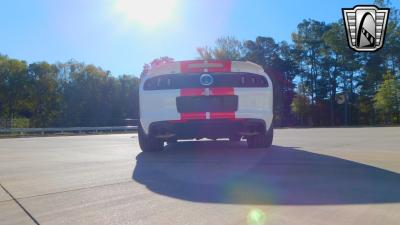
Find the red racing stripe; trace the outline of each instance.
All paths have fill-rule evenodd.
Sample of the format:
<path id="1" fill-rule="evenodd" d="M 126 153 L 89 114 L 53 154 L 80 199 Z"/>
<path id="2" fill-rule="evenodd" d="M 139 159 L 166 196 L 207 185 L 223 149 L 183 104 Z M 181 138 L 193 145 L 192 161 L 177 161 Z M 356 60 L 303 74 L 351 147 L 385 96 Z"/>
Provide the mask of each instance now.
<path id="1" fill-rule="evenodd" d="M 185 88 L 180 90 L 180 96 L 200 96 L 204 95 L 204 88 Z"/>
<path id="2" fill-rule="evenodd" d="M 206 112 L 197 112 L 193 113 L 181 113 L 180 116 L 180 121 L 195 120 L 205 120 L 206 118 Z M 204 95 L 204 88 L 186 88 L 180 90 L 180 96 L 200 96 Z"/>
<path id="3" fill-rule="evenodd" d="M 186 120 L 205 120 L 206 118 L 206 113 L 204 112 L 196 112 L 194 113 L 181 113 L 181 120 L 185 121 Z"/>
<path id="4" fill-rule="evenodd" d="M 189 68 L 189 65 L 193 64 L 197 64 L 204 63 L 204 61 L 202 60 L 195 60 L 191 61 L 184 61 L 180 62 L 180 65 L 181 73 L 192 73 L 190 72 L 197 73 L 204 72 L 204 69 L 202 68 Z"/>
<path id="5" fill-rule="evenodd" d="M 235 112 L 211 112 L 210 115 L 210 119 L 235 119 Z"/>
<path id="6" fill-rule="evenodd" d="M 232 87 L 224 87 L 220 88 L 210 88 L 210 95 L 217 96 L 227 96 L 234 95 L 234 88 Z M 235 112 L 210 112 L 210 119 L 235 119 Z"/>
<path id="7" fill-rule="evenodd" d="M 234 88 L 232 87 L 224 87 L 220 88 L 210 88 L 210 95 L 217 96 L 225 96 L 234 95 Z"/>

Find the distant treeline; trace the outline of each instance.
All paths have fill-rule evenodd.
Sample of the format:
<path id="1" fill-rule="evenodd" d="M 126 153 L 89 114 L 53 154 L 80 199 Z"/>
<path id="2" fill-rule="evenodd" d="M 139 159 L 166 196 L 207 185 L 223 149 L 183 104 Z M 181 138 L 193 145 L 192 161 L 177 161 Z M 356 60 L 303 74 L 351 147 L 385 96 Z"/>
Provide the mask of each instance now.
<path id="1" fill-rule="evenodd" d="M 126 75 L 116 77 L 112 76 L 110 72 L 94 66 L 72 61 L 65 63 L 50 64 L 46 62 L 28 64 L 24 61 L 9 58 L 5 56 L 0 56 L 0 127 L 41 127 L 100 126 L 123 125 L 129 124 L 126 119 L 138 118 L 138 88 L 139 80 L 136 76 Z"/>
<path id="2" fill-rule="evenodd" d="M 324 22 L 308 19 L 298 24 L 297 31 L 292 34 L 293 43 L 277 42 L 272 37 L 258 37 L 254 40 L 240 41 L 233 37 L 222 37 L 216 41 L 215 46 L 198 47 L 199 58 L 206 59 L 247 60 L 261 65 L 272 79 L 274 87 L 274 126 L 322 126 L 355 125 L 400 124 L 400 15 L 398 10 L 382 0 L 374 2 L 380 6 L 391 7 L 384 47 L 379 51 L 372 53 L 360 53 L 353 51 L 348 47 L 346 34 L 342 20 L 328 24 Z M 14 126 L 47 127 L 52 126 L 91 126 L 124 125 L 128 123 L 125 119 L 138 118 L 138 90 L 139 78 L 131 75 L 114 76 L 98 67 L 74 61 L 52 64 L 41 62 L 31 64 L 2 55 L 0 59 L 0 126 L 10 126 L 9 122 L 12 118 Z M 142 75 L 151 67 L 158 64 L 173 61 L 171 57 L 160 57 L 144 67 Z"/>

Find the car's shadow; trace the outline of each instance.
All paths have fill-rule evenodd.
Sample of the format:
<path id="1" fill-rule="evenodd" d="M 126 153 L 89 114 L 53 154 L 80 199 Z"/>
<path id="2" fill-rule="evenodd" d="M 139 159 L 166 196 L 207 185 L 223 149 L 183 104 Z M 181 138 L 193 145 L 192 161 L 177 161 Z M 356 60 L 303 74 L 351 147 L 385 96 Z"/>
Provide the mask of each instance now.
<path id="1" fill-rule="evenodd" d="M 400 202 L 400 174 L 360 163 L 325 155 L 318 154 L 290 147 L 274 146 L 267 150 L 261 149 L 247 149 L 244 143 L 232 144 L 225 142 L 203 142 L 183 142 L 167 146 L 165 151 L 157 153 L 142 153 L 137 156 L 137 163 L 133 173 L 133 180 L 145 185 L 149 190 L 162 195 L 190 201 L 220 203 L 249 204 L 315 205 L 336 204 L 359 204 Z"/>

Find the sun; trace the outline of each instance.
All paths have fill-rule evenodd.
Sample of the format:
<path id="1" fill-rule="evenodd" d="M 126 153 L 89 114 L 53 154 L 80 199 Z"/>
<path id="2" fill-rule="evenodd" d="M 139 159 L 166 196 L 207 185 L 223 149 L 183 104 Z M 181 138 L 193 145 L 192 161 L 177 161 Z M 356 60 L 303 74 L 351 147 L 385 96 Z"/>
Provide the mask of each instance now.
<path id="1" fill-rule="evenodd" d="M 177 1 L 179 0 L 115 0 L 115 10 L 130 22 L 136 23 L 146 27 L 154 27 L 170 22 L 173 18 L 176 13 Z"/>

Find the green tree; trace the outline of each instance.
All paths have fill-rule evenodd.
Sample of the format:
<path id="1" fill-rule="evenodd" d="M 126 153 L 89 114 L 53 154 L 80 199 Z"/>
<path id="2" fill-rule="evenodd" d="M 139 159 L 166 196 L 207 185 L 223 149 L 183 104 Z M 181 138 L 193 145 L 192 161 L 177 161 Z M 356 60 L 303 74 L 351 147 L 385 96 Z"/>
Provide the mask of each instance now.
<path id="1" fill-rule="evenodd" d="M 379 113 L 385 124 L 392 124 L 395 118 L 397 118 L 397 123 L 400 123 L 400 81 L 393 76 L 389 70 L 384 76 L 384 80 L 380 86 L 374 98 L 374 105 L 376 109 Z"/>
<path id="2" fill-rule="evenodd" d="M 121 105 L 120 105 L 122 113 L 121 117 L 123 118 L 130 119 L 134 119 L 139 118 L 139 82 L 140 82 L 138 78 L 132 75 L 123 75 L 118 78 L 118 82 L 120 83 L 120 92 L 119 97 L 121 101 Z"/>
<path id="3" fill-rule="evenodd" d="M 197 48 L 197 51 L 201 59 L 206 60 L 210 60 L 214 59 L 221 60 L 241 60 L 243 56 L 242 51 L 243 49 L 242 42 L 232 36 L 228 36 L 226 37 L 221 37 L 216 40 L 214 48 L 211 48 L 207 46 Z"/>
<path id="4" fill-rule="evenodd" d="M 399 76 L 400 70 L 400 20 L 398 9 L 394 8 L 390 2 L 390 1 L 378 0 L 374 3 L 380 7 L 390 7 L 391 9 L 389 15 L 385 38 L 385 45 L 379 51 L 372 53 L 365 53 L 360 55 L 361 62 L 359 95 L 359 108 L 361 121 L 362 123 L 373 124 L 378 123 L 377 118 L 382 115 L 378 113 L 373 103 L 375 95 L 378 90 L 381 83 L 383 82 L 386 71 L 390 70 L 393 75 Z"/>
<path id="5" fill-rule="evenodd" d="M 300 75 L 303 83 L 307 86 L 310 92 L 309 94 L 311 98 L 311 103 L 315 104 L 318 99 L 321 99 L 326 96 L 319 95 L 318 91 L 321 87 L 318 87 L 318 79 L 321 79 L 321 75 L 323 70 L 322 66 L 323 62 L 322 61 L 324 57 L 322 54 L 322 52 L 326 46 L 323 40 L 323 35 L 330 27 L 323 22 L 318 21 L 314 20 L 304 20 L 297 25 L 298 31 L 292 34 L 292 39 L 295 44 L 296 49 L 299 51 L 298 63 L 302 71 Z"/>
<path id="6" fill-rule="evenodd" d="M 291 108 L 293 113 L 296 114 L 300 121 L 300 125 L 303 126 L 304 124 L 304 120 L 307 116 L 309 114 L 310 108 L 310 102 L 309 98 L 305 95 L 296 95 L 293 99 L 292 103 L 291 104 Z"/>
<path id="7" fill-rule="evenodd" d="M 348 102 L 345 103 L 351 106 L 351 104 L 354 100 L 356 88 L 359 84 L 359 75 L 358 71 L 361 67 L 360 60 L 360 54 L 359 54 L 348 47 L 346 33 L 341 19 L 338 23 L 332 23 L 329 30 L 324 33 L 323 39 L 327 47 L 322 51 L 324 56 L 324 62 L 323 66 L 326 74 L 327 86 L 329 90 L 330 114 L 330 124 L 334 125 L 335 121 L 334 121 L 337 105 L 335 99 L 338 91 L 348 93 Z M 352 107 L 353 112 L 356 111 Z M 346 119 L 350 116 L 346 115 Z"/>
<path id="8" fill-rule="evenodd" d="M 58 115 L 60 111 L 60 107 L 61 93 L 59 92 L 58 73 L 57 68 L 53 65 L 46 62 L 41 62 L 39 63 L 34 63 L 29 65 L 28 69 L 28 73 L 32 81 L 32 87 L 30 95 L 30 104 L 32 104 L 32 125 L 36 127 L 46 127 L 52 124 Z"/>
<path id="9" fill-rule="evenodd" d="M 7 119 L 12 119 L 18 117 L 31 117 L 30 109 L 31 111 L 31 105 L 28 100 L 31 81 L 27 73 L 27 62 L 9 58 L 6 56 L 0 56 L 0 99 L 1 115 Z"/>
<path id="10" fill-rule="evenodd" d="M 46 127 L 55 126 L 96 126 L 127 125 L 126 118 L 133 119 L 138 118 L 138 98 L 139 78 L 132 75 L 126 75 L 115 77 L 111 73 L 93 65 L 89 65 L 73 60 L 63 63 L 50 64 L 46 62 L 39 62 L 28 65 L 23 61 L 11 59 L 6 56 L 0 55 L 0 119 L 8 121 L 13 118 L 13 127 L 20 126 Z M 164 63 L 171 59 L 166 56 L 152 62 L 153 67 L 159 62 Z M 10 123 L 4 123 L 0 120 L 2 126 L 10 126 Z"/>
<path id="11" fill-rule="evenodd" d="M 298 92 L 293 99 L 293 100 L 291 104 L 291 111 L 296 115 L 300 122 L 300 125 L 303 126 L 304 124 L 304 120 L 309 117 L 311 108 L 310 98 L 305 95 L 306 88 L 304 84 L 299 84 Z"/>

